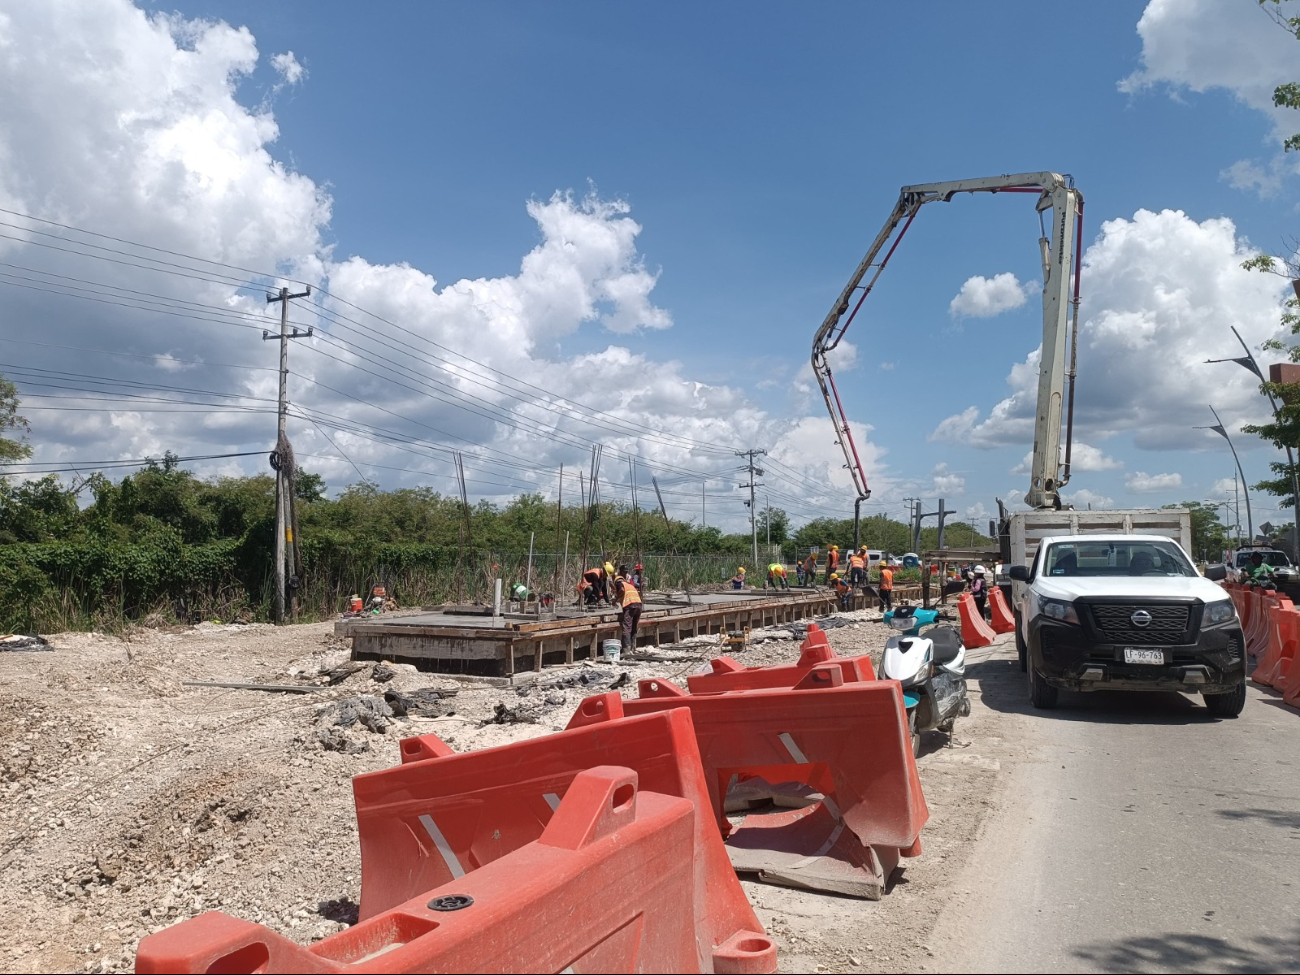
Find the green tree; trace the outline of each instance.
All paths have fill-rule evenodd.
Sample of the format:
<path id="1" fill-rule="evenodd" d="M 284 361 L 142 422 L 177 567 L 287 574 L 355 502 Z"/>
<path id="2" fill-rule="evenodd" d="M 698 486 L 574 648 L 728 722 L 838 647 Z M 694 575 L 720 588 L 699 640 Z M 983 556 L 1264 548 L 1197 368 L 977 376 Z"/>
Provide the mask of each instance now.
<path id="1" fill-rule="evenodd" d="M 18 439 L 4 436 L 4 432 L 17 430 L 25 433 L 31 430 L 28 421 L 18 412 L 20 405 L 17 389 L 14 384 L 0 375 L 0 461 L 13 461 L 25 459 L 31 455 L 31 447 L 21 435 Z"/>
<path id="2" fill-rule="evenodd" d="M 1256 434 L 1280 449 L 1300 444 L 1300 384 L 1264 382 L 1260 388 L 1282 403 L 1271 423 L 1243 426 L 1243 432 Z M 1293 472 L 1289 464 L 1275 461 L 1269 464 L 1275 477 L 1258 483 L 1255 488 L 1279 497 L 1281 506 L 1293 507 L 1297 500 L 1293 495 Z M 1277 275 L 1294 281 L 1300 278 L 1300 263 L 1293 258 L 1259 254 L 1243 263 L 1244 268 Z M 1296 16 L 1292 0 L 1257 0 L 1280 26 L 1300 40 L 1300 16 Z M 1296 285 L 1296 295 L 1286 298 L 1280 324 L 1292 335 L 1300 335 L 1300 285 Z M 1290 81 L 1276 86 L 1273 97 L 1274 105 L 1300 111 L 1300 82 Z M 1269 340 L 1262 345 L 1265 349 L 1284 351 L 1291 362 L 1300 364 L 1300 344 L 1289 345 L 1281 340 Z M 1293 134 L 1283 140 L 1284 152 L 1300 151 L 1300 134 Z M 1292 237 L 1290 251 L 1295 254 L 1300 240 Z"/>
<path id="3" fill-rule="evenodd" d="M 790 518 L 786 511 L 780 508 L 764 507 L 759 513 L 756 524 L 757 535 L 760 542 L 766 542 L 770 527 L 770 538 L 772 543 L 777 544 L 785 542 L 789 536 Z"/>
<path id="4" fill-rule="evenodd" d="M 1179 504 L 1164 505 L 1166 509 L 1187 509 L 1190 513 L 1192 536 L 1192 550 L 1190 554 L 1195 558 L 1213 562 L 1218 562 L 1224 549 L 1228 547 L 1226 529 L 1219 519 L 1218 506 L 1207 506 L 1198 501 L 1190 501 Z"/>

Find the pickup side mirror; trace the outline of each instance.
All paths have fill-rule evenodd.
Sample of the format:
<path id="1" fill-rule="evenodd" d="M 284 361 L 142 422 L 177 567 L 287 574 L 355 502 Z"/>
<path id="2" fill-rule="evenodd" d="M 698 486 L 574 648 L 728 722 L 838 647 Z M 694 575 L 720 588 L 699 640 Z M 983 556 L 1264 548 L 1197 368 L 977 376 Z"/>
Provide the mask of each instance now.
<path id="1" fill-rule="evenodd" d="M 1030 581 L 1030 573 L 1028 568 L 1022 565 L 1015 565 L 1010 567 L 1009 572 L 1010 578 L 1015 581 L 1026 582 Z"/>
<path id="2" fill-rule="evenodd" d="M 1214 565 L 1208 565 L 1205 570 L 1204 577 L 1209 580 L 1219 582 L 1227 578 L 1227 565 L 1219 564 Z"/>

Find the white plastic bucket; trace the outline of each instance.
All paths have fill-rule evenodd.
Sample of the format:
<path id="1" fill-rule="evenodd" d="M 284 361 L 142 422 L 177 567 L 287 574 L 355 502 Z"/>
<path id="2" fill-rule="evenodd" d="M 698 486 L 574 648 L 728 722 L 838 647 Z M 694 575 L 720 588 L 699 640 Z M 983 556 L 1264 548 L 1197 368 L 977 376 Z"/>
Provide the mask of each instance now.
<path id="1" fill-rule="evenodd" d="M 606 660 L 616 661 L 620 659 L 621 653 L 621 641 L 617 639 L 608 639 L 603 642 L 603 655 Z"/>

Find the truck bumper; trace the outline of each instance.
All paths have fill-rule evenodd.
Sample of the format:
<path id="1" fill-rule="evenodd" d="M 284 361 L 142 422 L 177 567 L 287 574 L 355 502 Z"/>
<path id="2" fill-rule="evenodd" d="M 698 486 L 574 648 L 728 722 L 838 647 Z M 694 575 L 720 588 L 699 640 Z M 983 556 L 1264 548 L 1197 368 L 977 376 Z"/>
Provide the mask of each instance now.
<path id="1" fill-rule="evenodd" d="M 1048 684 L 1060 688 L 1080 691 L 1097 690 L 1131 690 L 1223 693 L 1234 689 L 1245 680 L 1244 640 L 1239 625 L 1203 628 L 1195 644 L 1160 647 L 1165 661 L 1161 664 L 1129 664 L 1125 662 L 1124 646 L 1091 642 L 1081 627 L 1040 618 L 1031 622 L 1027 642 L 1031 664 Z"/>

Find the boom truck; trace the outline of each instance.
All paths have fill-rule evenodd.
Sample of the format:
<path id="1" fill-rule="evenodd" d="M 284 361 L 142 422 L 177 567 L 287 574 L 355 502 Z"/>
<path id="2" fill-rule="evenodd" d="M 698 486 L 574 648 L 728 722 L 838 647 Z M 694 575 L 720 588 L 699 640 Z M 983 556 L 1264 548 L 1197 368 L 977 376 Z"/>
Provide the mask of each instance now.
<path id="1" fill-rule="evenodd" d="M 1080 293 L 1083 199 L 1070 178 L 1051 171 L 903 186 L 895 207 L 815 335 L 811 362 L 855 487 L 854 547 L 860 545 L 860 506 L 871 494 L 828 358 L 844 336 L 923 205 L 968 193 L 1037 194 L 1043 276 L 1043 326 L 1030 483 L 1024 500 L 1031 512 L 1003 512 L 997 527 L 1016 619 L 1016 642 L 1032 705 L 1038 708 L 1054 707 L 1059 689 L 1171 690 L 1202 693 L 1211 715 L 1230 718 L 1241 712 L 1245 699 L 1245 663 L 1242 630 L 1231 600 L 1215 582 L 1227 573 L 1223 566 L 1212 567 L 1202 579 L 1186 552 L 1190 545 L 1190 513 L 1174 509 L 1076 512 L 1063 505 L 1060 491 L 1070 481 Z M 1044 224 L 1043 214 L 1052 212 L 1050 232 Z"/>
<path id="2" fill-rule="evenodd" d="M 1024 500 L 1032 508 L 1061 509 L 1060 490 L 1070 479 L 1078 313 L 1083 199 L 1070 178 L 1049 171 L 903 186 L 895 207 L 814 336 L 811 363 L 856 489 L 854 547 L 860 545 L 860 506 L 871 494 L 827 356 L 838 346 L 922 207 L 929 202 L 949 202 L 960 193 L 1035 194 L 1041 232 L 1039 243 L 1043 273 L 1043 331 L 1030 488 Z M 1064 464 L 1061 470 L 1061 431 L 1068 348 L 1069 357 Z M 1050 232 L 1043 223 L 1043 213 L 1052 212 Z"/>

